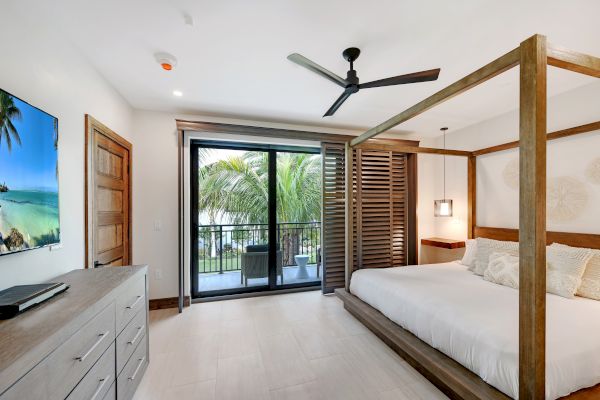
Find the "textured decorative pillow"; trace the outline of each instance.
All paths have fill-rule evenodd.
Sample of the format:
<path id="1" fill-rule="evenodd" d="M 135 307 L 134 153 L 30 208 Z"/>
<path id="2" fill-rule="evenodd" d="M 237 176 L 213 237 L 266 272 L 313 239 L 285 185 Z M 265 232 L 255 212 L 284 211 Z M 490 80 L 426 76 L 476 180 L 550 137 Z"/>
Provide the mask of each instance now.
<path id="1" fill-rule="evenodd" d="M 502 253 L 506 253 L 513 256 L 519 256 L 519 242 L 501 241 L 483 238 L 477 238 L 477 250 L 475 267 L 471 270 L 478 275 L 484 275 L 486 268 L 487 270 L 490 255 L 494 252 Z"/>
<path id="2" fill-rule="evenodd" d="M 466 242 L 466 247 L 464 255 L 461 261 L 461 264 L 469 267 L 470 270 L 475 266 L 477 249 L 477 243 L 476 239 L 467 239 Z"/>
<path id="3" fill-rule="evenodd" d="M 564 246 L 547 246 L 547 292 L 568 298 L 573 298 L 581 284 L 586 267 L 593 254 L 591 250 L 580 248 Z"/>
<path id="4" fill-rule="evenodd" d="M 483 275 L 484 279 L 491 282 L 517 289 L 519 288 L 519 257 L 505 253 L 493 252 L 489 257 L 489 264 Z"/>
<path id="5" fill-rule="evenodd" d="M 600 250 L 592 249 L 585 249 L 592 252 L 592 256 L 588 262 L 579 287 L 576 294 L 580 296 L 598 300 L 600 300 Z M 562 244 L 554 243 L 549 247 L 554 247 L 573 248 Z"/>

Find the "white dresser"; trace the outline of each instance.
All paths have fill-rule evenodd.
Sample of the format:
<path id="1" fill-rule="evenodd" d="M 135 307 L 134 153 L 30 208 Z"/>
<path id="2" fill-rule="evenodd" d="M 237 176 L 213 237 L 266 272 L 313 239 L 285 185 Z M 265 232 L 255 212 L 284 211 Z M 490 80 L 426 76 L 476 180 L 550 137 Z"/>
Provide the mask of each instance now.
<path id="1" fill-rule="evenodd" d="M 72 271 L 51 281 L 68 283 L 71 288 L 56 297 L 12 319 L 0 321 L 0 400 L 124 400 L 131 399 L 149 363 L 147 273 L 147 266 L 111 267 Z"/>

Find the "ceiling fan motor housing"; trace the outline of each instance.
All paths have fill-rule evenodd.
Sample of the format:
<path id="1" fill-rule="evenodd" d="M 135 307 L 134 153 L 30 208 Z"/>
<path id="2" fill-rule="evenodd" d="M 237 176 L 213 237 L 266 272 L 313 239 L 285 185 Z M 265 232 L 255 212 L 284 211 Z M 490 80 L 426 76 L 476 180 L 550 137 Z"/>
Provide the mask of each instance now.
<path id="1" fill-rule="evenodd" d="M 351 69 L 347 73 L 346 81 L 348 82 L 347 88 L 352 87 L 356 87 L 356 91 L 358 91 L 358 87 L 359 81 L 357 74 L 355 70 Z"/>

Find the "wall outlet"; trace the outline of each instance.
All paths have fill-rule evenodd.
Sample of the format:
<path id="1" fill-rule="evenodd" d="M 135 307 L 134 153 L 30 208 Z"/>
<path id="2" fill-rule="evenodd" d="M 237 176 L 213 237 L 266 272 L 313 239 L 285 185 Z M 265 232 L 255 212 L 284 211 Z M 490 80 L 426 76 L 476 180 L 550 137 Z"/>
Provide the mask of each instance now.
<path id="1" fill-rule="evenodd" d="M 49 246 L 49 251 L 52 251 L 50 252 L 56 251 L 62 249 L 63 246 L 62 243 L 60 243 L 53 245 Z"/>
<path id="2" fill-rule="evenodd" d="M 162 224 L 160 220 L 155 220 L 154 223 L 154 231 L 161 231 L 162 227 Z"/>
<path id="3" fill-rule="evenodd" d="M 158 268 L 156 269 L 155 270 L 154 275 L 156 280 L 161 280 L 163 278 L 162 269 Z"/>

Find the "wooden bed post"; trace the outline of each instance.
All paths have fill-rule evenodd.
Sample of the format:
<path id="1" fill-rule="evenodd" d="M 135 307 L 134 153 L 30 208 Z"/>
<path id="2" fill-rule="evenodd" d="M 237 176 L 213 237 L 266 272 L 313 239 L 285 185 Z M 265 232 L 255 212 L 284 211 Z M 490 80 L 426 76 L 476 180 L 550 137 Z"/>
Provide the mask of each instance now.
<path id="1" fill-rule="evenodd" d="M 353 150 L 349 142 L 346 142 L 345 147 L 345 219 L 345 287 L 346 291 L 350 292 L 350 281 L 353 270 L 353 248 L 354 244 L 353 237 L 353 160 Z"/>
<path id="2" fill-rule="evenodd" d="M 468 238 L 473 240 L 474 236 L 474 229 L 476 225 L 476 194 L 477 196 L 476 187 L 476 156 L 472 155 L 467 159 L 468 167 L 467 173 L 468 175 Z"/>
<path id="3" fill-rule="evenodd" d="M 546 88 L 547 62 L 546 37 L 539 35 L 535 35 L 520 44 L 520 218 L 519 251 L 520 255 L 519 300 L 519 399 L 524 400 L 544 400 L 545 394 L 546 265 Z"/>

